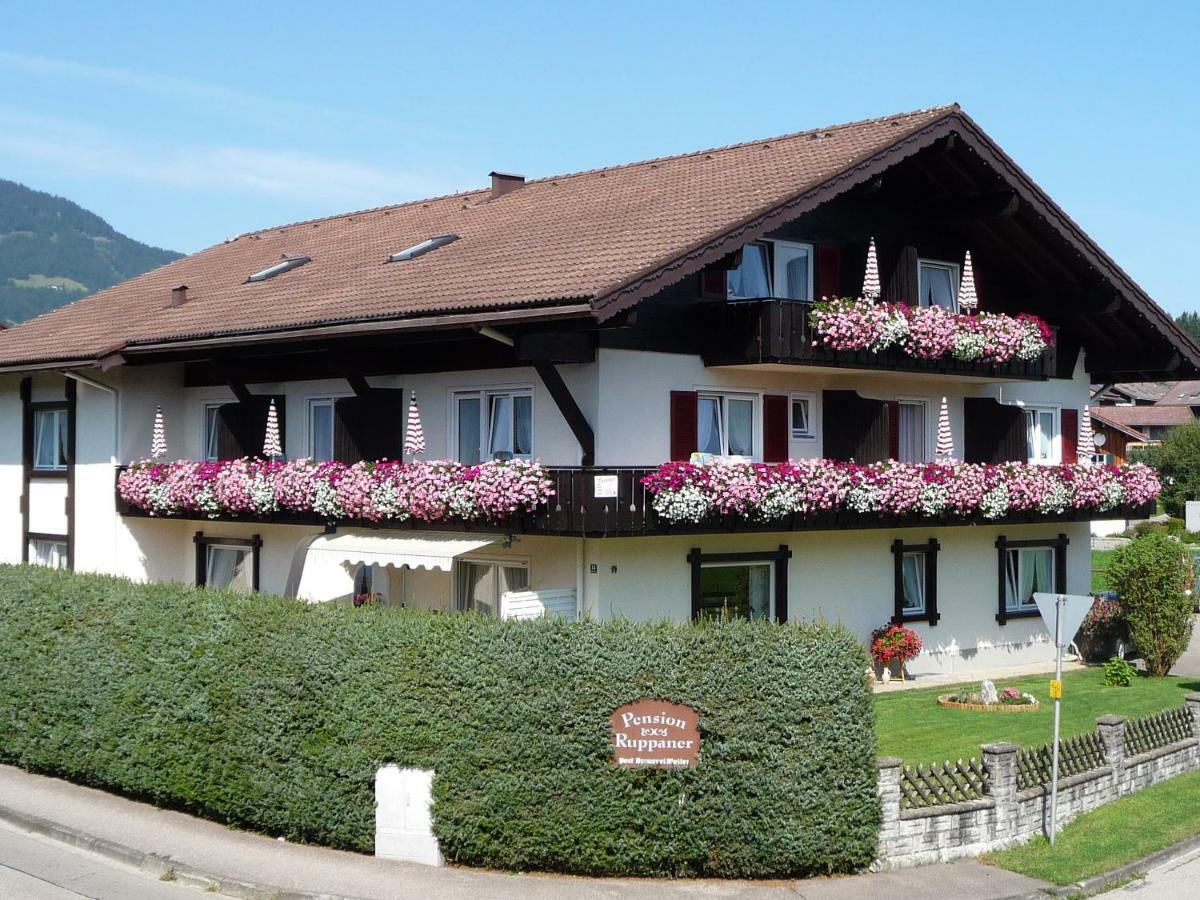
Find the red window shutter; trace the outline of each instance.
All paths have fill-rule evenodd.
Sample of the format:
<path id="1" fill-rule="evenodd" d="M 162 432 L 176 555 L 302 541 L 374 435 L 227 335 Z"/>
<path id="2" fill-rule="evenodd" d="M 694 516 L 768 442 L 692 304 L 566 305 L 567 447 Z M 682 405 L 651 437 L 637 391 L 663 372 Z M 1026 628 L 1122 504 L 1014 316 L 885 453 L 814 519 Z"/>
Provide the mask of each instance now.
<path id="1" fill-rule="evenodd" d="M 899 409 L 900 405 L 898 401 L 886 401 L 888 428 L 889 458 L 895 460 L 899 458 L 900 452 L 900 445 L 899 424 L 900 420 Z"/>
<path id="2" fill-rule="evenodd" d="M 836 297 L 841 295 L 841 252 L 839 247 L 835 245 L 820 245 L 816 251 L 816 290 L 817 298 L 824 297 Z"/>
<path id="3" fill-rule="evenodd" d="M 784 395 L 765 395 L 763 399 L 763 462 L 786 462 L 789 457 L 789 433 L 790 429 L 789 416 L 789 398 Z"/>
<path id="4" fill-rule="evenodd" d="M 700 289 L 701 297 L 705 299 L 727 299 L 728 272 L 726 262 L 723 260 L 708 266 L 701 270 L 700 277 Z"/>
<path id="5" fill-rule="evenodd" d="M 698 436 L 698 394 L 693 391 L 672 391 L 670 395 L 670 457 L 672 461 L 687 461 L 693 452 L 697 450 Z"/>
<path id="6" fill-rule="evenodd" d="M 1077 463 L 1080 449 L 1078 445 L 1079 421 L 1079 410 L 1063 408 L 1061 412 L 1061 428 L 1062 464 L 1069 465 Z M 1089 452 L 1088 448 L 1083 448 L 1085 452 Z"/>

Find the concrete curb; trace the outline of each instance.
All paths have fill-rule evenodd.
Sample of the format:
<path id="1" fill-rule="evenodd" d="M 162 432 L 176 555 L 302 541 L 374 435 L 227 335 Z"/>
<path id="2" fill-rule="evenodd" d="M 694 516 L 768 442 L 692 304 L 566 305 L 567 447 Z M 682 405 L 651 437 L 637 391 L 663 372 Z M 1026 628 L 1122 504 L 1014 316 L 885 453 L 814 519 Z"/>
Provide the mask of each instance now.
<path id="1" fill-rule="evenodd" d="M 1109 871 L 1071 885 L 1045 889 L 1010 898 L 1007 900 L 1045 900 L 1046 896 L 1059 897 L 1086 897 L 1091 896 L 1119 883 L 1144 875 L 1148 870 L 1188 854 L 1200 848 L 1200 834 Z"/>
<path id="2" fill-rule="evenodd" d="M 89 852 L 157 877 L 173 873 L 173 878 L 166 879 L 188 886 L 246 900 L 359 900 L 351 896 L 296 891 L 273 885 L 236 880 L 209 873 L 160 855 L 146 852 L 4 806 L 0 804 L 0 820 L 19 829 Z"/>

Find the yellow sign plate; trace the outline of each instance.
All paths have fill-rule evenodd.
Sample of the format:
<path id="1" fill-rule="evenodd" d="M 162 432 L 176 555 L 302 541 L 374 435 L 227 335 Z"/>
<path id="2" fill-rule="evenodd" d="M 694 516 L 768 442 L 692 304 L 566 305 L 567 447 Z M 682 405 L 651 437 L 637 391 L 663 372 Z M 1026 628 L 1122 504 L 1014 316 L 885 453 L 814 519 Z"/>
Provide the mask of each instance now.
<path id="1" fill-rule="evenodd" d="M 1051 680 L 1049 684 L 1049 695 L 1050 699 L 1058 700 L 1062 698 L 1062 680 Z"/>

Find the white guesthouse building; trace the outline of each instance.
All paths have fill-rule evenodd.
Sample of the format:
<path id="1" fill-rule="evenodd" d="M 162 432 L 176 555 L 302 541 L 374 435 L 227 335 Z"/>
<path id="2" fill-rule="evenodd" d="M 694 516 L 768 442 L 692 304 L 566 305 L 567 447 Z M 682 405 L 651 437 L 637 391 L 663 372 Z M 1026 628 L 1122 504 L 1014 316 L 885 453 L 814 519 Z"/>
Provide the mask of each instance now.
<path id="1" fill-rule="evenodd" d="M 773 463 L 809 459 L 932 463 L 943 397 L 955 455 L 972 463 L 1069 464 L 1089 455 L 1075 437 L 1091 382 L 1198 377 L 1200 350 L 956 105 L 602 170 L 531 181 L 493 172 L 492 188 L 248 233 L 0 334 L 0 559 L 340 602 L 365 593 L 386 604 L 501 614 L 683 619 L 713 613 L 839 619 L 862 637 L 891 620 L 919 629 L 927 650 L 908 668 L 915 673 L 1034 662 L 1050 655 L 1029 596 L 1035 588 L 1086 592 L 1090 581 L 1089 518 L 1114 518 L 1084 509 L 898 516 L 827 511 L 764 523 L 728 514 L 682 523 L 659 516 L 641 477 L 695 452 Z M 556 494 L 536 509 L 486 521 L 387 522 L 300 512 L 151 515 L 117 496 L 120 468 L 150 455 L 155 412 L 161 409 L 169 460 L 211 461 L 261 455 L 270 405 L 275 405 L 284 457 L 322 461 L 532 459 L 546 467 Z M 817 327 L 815 299 L 859 294 L 873 237 L 883 301 L 958 309 L 969 250 L 979 313 L 1036 314 L 1054 330 L 1053 344 L 1035 357 L 999 362 L 832 348 Z M 418 400 L 426 450 L 402 453 L 410 399 Z"/>

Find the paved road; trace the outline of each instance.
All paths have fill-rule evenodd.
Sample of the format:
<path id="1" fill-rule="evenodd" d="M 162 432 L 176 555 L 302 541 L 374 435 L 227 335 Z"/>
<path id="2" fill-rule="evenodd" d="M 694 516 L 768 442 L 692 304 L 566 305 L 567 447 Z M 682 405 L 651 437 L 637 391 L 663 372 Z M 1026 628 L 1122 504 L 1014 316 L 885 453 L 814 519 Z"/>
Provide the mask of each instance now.
<path id="1" fill-rule="evenodd" d="M 1191 896 L 1196 896 L 1197 887 L 1200 883 L 1200 848 L 1184 856 L 1149 871 L 1145 878 L 1105 894 L 1104 896 L 1126 900 L 1133 898 L 1140 900 L 1177 900 Z"/>
<path id="2" fill-rule="evenodd" d="M 99 900 L 195 900 L 203 896 L 216 896 L 157 879 L 98 856 L 16 830 L 0 823 L 0 897 L 27 900 L 76 900 L 81 897 Z"/>
<path id="3" fill-rule="evenodd" d="M 1177 662 L 1170 674 L 1193 677 L 1200 677 L 1200 616 L 1197 615 L 1189 648 Z"/>

